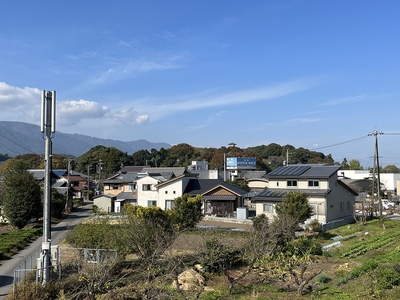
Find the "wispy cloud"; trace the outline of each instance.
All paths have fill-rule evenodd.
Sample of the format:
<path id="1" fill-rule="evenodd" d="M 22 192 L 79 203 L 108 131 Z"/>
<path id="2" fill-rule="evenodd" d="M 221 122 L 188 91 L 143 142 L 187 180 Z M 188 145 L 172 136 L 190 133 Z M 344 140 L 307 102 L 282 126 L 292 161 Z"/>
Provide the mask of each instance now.
<path id="1" fill-rule="evenodd" d="M 226 111 L 220 111 L 215 114 L 211 116 L 204 120 L 205 121 L 201 124 L 198 124 L 186 127 L 183 131 L 186 132 L 191 132 L 195 131 L 212 126 L 216 121 L 224 115 L 225 115 Z"/>
<path id="2" fill-rule="evenodd" d="M 194 130 L 204 127 L 210 126 L 214 121 L 225 113 L 225 108 L 235 105 L 278 99 L 309 88 L 310 84 L 298 81 L 280 84 L 272 86 L 227 93 L 223 94 L 220 90 L 210 90 L 205 93 L 200 93 L 196 96 L 194 95 L 178 97 L 180 99 L 173 101 L 169 101 L 165 99 L 145 99 L 145 101 L 134 101 L 114 110 L 108 106 L 95 101 L 83 99 L 75 100 L 65 100 L 61 99 L 57 100 L 57 121 L 60 125 L 69 126 L 76 125 L 84 121 L 86 123 L 91 120 L 96 123 L 101 119 L 107 122 L 107 124 L 119 124 L 142 125 L 147 123 L 151 120 L 156 121 L 176 113 L 186 111 L 192 111 L 217 107 L 221 107 L 221 110 L 203 124 L 189 129 Z M 40 89 L 27 87 L 23 88 L 14 87 L 0 81 L 0 102 L 2 109 L 0 116 L 4 120 L 10 120 L 10 111 L 19 110 L 20 116 L 24 121 L 32 123 L 38 123 L 40 111 Z M 302 121 L 316 121 L 316 119 L 309 118 Z M 168 101 L 167 105 L 164 101 Z"/>
<path id="3" fill-rule="evenodd" d="M 322 120 L 319 118 L 298 118 L 296 119 L 288 119 L 287 122 L 306 123 L 319 122 Z"/>
<path id="4" fill-rule="evenodd" d="M 179 68 L 180 67 L 179 62 L 182 58 L 179 56 L 172 56 L 162 60 L 148 60 L 144 59 L 140 60 L 130 60 L 121 62 L 113 63 L 113 66 L 104 71 L 103 71 L 89 79 L 88 84 L 93 84 L 93 85 L 106 83 L 112 81 L 116 81 L 124 79 L 130 77 L 134 77 L 139 75 L 145 73 L 153 71 L 160 71 Z"/>
<path id="5" fill-rule="evenodd" d="M 279 84 L 272 86 L 241 91 L 230 93 L 215 95 L 210 95 L 193 99 L 180 99 L 180 101 L 172 101 L 167 104 L 159 104 L 156 106 L 149 106 L 155 117 L 158 118 L 180 111 L 188 111 L 216 107 L 222 107 L 250 103 L 275 99 L 287 96 L 304 90 L 310 88 L 311 84 L 303 81 L 296 81 L 287 83 Z"/>
<path id="6" fill-rule="evenodd" d="M 365 95 L 355 95 L 357 96 L 353 96 L 342 98 L 337 98 L 329 100 L 324 103 L 319 104 L 323 106 L 328 106 L 337 105 L 349 102 L 362 101 L 363 98 L 365 98 Z"/>

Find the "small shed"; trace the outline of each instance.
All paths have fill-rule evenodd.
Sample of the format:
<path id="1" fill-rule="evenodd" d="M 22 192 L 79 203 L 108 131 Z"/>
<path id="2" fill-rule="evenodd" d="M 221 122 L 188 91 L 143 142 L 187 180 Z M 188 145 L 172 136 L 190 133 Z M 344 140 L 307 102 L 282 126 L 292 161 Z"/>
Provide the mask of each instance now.
<path id="1" fill-rule="evenodd" d="M 114 212 L 115 202 L 117 198 L 116 196 L 107 194 L 102 194 L 104 195 L 101 195 L 94 197 L 94 205 L 97 206 L 98 210 L 102 212 L 109 213 Z"/>

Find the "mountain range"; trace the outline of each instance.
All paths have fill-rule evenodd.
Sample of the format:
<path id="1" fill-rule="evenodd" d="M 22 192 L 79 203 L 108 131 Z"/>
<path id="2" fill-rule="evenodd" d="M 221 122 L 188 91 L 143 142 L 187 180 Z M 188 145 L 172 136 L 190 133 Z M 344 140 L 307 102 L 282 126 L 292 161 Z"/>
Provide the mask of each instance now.
<path id="1" fill-rule="evenodd" d="M 170 144 L 161 142 L 159 143 L 150 142 L 143 139 L 127 142 L 116 140 L 98 138 L 80 134 L 69 134 L 60 132 L 56 132 L 52 138 L 53 149 L 53 153 L 60 154 L 72 155 L 76 157 L 80 156 L 95 146 L 102 145 L 106 147 L 114 147 L 124 152 L 131 154 L 140 150 L 150 150 L 153 148 L 158 150 L 162 148 L 171 148 Z M 18 155 L 30 153 L 40 154 L 44 154 L 45 145 L 44 142 L 44 137 L 40 130 L 39 126 L 22 122 L 0 121 L 0 154 L 6 154 L 12 157 Z"/>

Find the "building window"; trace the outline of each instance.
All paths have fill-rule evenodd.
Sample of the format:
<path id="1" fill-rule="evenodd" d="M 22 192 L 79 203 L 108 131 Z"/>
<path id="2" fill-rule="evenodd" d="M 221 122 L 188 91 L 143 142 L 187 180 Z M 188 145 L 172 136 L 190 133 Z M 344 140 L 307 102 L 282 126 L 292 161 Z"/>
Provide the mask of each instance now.
<path id="1" fill-rule="evenodd" d="M 352 209 L 351 201 L 347 201 L 347 209 L 350 210 Z"/>
<path id="2" fill-rule="evenodd" d="M 176 191 L 173 191 L 173 194 L 176 194 Z"/>
<path id="3" fill-rule="evenodd" d="M 165 208 L 166 210 L 169 209 L 173 209 L 174 205 L 174 200 L 166 200 L 165 204 Z"/>
<path id="4" fill-rule="evenodd" d="M 278 183 L 277 181 L 276 186 L 279 186 L 279 182 Z"/>
<path id="5" fill-rule="evenodd" d="M 263 210 L 264 212 L 273 213 L 273 204 L 264 204 L 263 206 Z"/>
<path id="6" fill-rule="evenodd" d="M 153 206 L 157 206 L 157 201 L 155 200 L 149 200 L 148 199 L 147 204 L 148 207 Z"/>
<path id="7" fill-rule="evenodd" d="M 114 189 L 119 189 L 119 185 L 115 184 L 113 184 L 113 189 L 116 190 Z"/>
<path id="8" fill-rule="evenodd" d="M 128 190 L 131 191 L 135 189 L 134 184 L 129 184 L 128 186 Z"/>
<path id="9" fill-rule="evenodd" d="M 308 180 L 308 187 L 319 187 L 319 181 L 317 180 Z"/>
<path id="10" fill-rule="evenodd" d="M 142 186 L 142 190 L 145 191 L 150 191 L 151 189 L 151 184 L 143 184 Z"/>
<path id="11" fill-rule="evenodd" d="M 165 194 L 168 194 L 168 191 L 165 191 Z"/>
<path id="12" fill-rule="evenodd" d="M 345 202 L 340 202 L 340 211 L 344 211 L 344 208 L 345 204 L 344 206 Z"/>
<path id="13" fill-rule="evenodd" d="M 297 187 L 297 180 L 287 180 L 287 186 L 290 187 Z"/>

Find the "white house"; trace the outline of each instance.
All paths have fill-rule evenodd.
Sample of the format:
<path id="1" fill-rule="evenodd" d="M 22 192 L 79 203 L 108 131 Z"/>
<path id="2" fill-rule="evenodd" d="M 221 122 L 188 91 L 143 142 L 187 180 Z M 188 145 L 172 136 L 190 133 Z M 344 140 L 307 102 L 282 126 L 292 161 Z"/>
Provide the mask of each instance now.
<path id="1" fill-rule="evenodd" d="M 315 219 L 322 224 L 335 223 L 341 223 L 352 220 L 354 203 L 357 193 L 337 178 L 337 172 L 341 166 L 310 164 L 306 165 L 291 165 L 279 167 L 267 175 L 268 181 L 268 187 L 256 194 L 252 200 L 256 205 L 256 215 L 264 214 L 271 218 L 275 215 L 275 206 L 280 203 L 288 192 L 293 191 L 298 191 L 307 195 L 310 206 L 313 208 L 314 213 L 311 219 Z"/>

